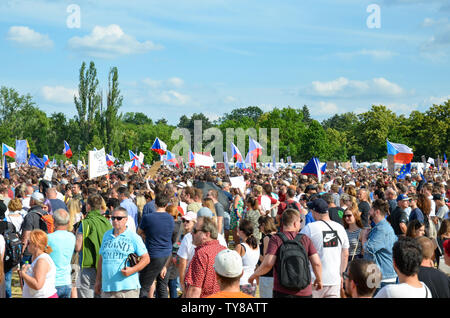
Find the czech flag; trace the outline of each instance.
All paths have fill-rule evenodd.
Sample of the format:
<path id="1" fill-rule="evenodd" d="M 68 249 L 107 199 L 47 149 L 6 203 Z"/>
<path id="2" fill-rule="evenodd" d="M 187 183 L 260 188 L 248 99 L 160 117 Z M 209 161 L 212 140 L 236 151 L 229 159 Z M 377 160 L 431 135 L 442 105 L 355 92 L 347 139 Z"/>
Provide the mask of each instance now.
<path id="1" fill-rule="evenodd" d="M 324 174 L 326 170 L 327 164 L 328 163 L 321 163 L 321 168 L 320 169 L 322 174 Z"/>
<path id="2" fill-rule="evenodd" d="M 109 167 L 113 166 L 114 164 L 115 158 L 110 154 L 106 154 L 106 162 Z"/>
<path id="3" fill-rule="evenodd" d="M 249 153 L 253 154 L 252 155 L 251 157 L 256 164 L 257 159 L 262 153 L 263 147 L 256 141 L 249 136 Z"/>
<path id="4" fill-rule="evenodd" d="M 65 140 L 64 142 L 64 152 L 63 152 L 64 154 L 68 159 L 73 155 L 69 145 Z"/>
<path id="5" fill-rule="evenodd" d="M 45 166 L 47 166 L 48 165 L 50 161 L 48 156 L 47 155 L 43 155 L 43 160 L 41 161 L 43 161 Z"/>
<path id="6" fill-rule="evenodd" d="M 129 151 L 130 161 L 132 161 L 136 159 L 137 160 L 139 160 L 138 156 L 135 154 L 130 150 Z"/>
<path id="7" fill-rule="evenodd" d="M 387 140 L 387 154 L 389 155 L 393 155 L 394 157 L 394 162 L 397 163 L 407 164 L 411 162 L 413 158 L 413 152 L 411 148 L 407 146 L 402 144 L 392 143 Z"/>
<path id="8" fill-rule="evenodd" d="M 133 159 L 132 162 L 132 164 L 130 168 L 132 170 L 135 172 L 137 172 L 139 170 L 140 166 L 139 160 L 137 159 Z"/>
<path id="9" fill-rule="evenodd" d="M 448 167 L 448 163 L 447 158 L 445 152 L 444 155 L 443 159 L 444 159 L 443 161 L 443 165 L 444 167 Z"/>
<path id="10" fill-rule="evenodd" d="M 190 167 L 195 167 L 195 164 L 194 155 L 190 149 L 189 151 L 189 158 L 188 163 Z"/>
<path id="11" fill-rule="evenodd" d="M 8 156 L 12 158 L 15 158 L 16 156 L 16 151 L 11 147 L 5 144 L 2 144 L 2 156 Z"/>
<path id="12" fill-rule="evenodd" d="M 320 162 L 318 158 L 314 157 L 305 165 L 305 166 L 301 172 L 301 174 L 309 174 L 316 175 L 318 179 L 318 183 L 322 182 L 321 181 L 322 170 L 321 170 L 320 166 Z"/>
<path id="13" fill-rule="evenodd" d="M 152 150 L 161 155 L 165 154 L 167 150 L 167 145 L 163 142 L 162 142 L 157 136 L 151 148 L 151 150 Z"/>
<path id="14" fill-rule="evenodd" d="M 252 167 L 256 170 L 256 156 L 254 152 L 250 152 L 249 150 L 245 159 L 245 164 L 247 164 Z"/>
<path id="15" fill-rule="evenodd" d="M 166 160 L 167 161 L 172 165 L 176 165 L 177 168 L 179 168 L 179 165 L 177 160 L 175 156 L 176 155 L 174 155 L 169 151 L 167 151 L 167 155 Z"/>
<path id="16" fill-rule="evenodd" d="M 231 142 L 231 152 L 232 158 L 235 158 L 237 162 L 243 162 L 243 158 L 238 148 Z"/>

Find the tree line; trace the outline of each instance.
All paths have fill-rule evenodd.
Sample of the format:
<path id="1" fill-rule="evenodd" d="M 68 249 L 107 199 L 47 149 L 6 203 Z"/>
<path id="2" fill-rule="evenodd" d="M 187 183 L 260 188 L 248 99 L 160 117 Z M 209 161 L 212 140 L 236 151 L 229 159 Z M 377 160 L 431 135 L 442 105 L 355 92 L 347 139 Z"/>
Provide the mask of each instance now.
<path id="1" fill-rule="evenodd" d="M 315 155 L 322 161 L 348 161 L 353 154 L 358 161 L 380 161 L 386 157 L 386 140 L 407 145 L 414 150 L 414 161 L 421 161 L 421 155 L 435 158 L 444 154 L 450 155 L 450 99 L 439 105 L 434 104 L 424 112 L 414 110 L 408 116 L 398 115 L 383 105 L 372 105 L 369 111 L 359 114 L 348 112 L 334 115 L 320 122 L 311 117 L 308 106 L 275 108 L 266 113 L 257 106 L 237 108 L 213 121 L 201 113 L 195 113 L 189 117 L 185 115 L 181 116 L 177 125 L 169 125 L 166 119 L 155 120 L 142 112 L 120 112 L 124 100 L 119 88 L 119 76 L 117 67 L 110 68 L 107 80 L 107 89 L 105 95 L 99 88 L 99 81 L 95 64 L 91 61 L 88 66 L 84 61 L 79 70 L 78 96 L 74 96 L 75 116 L 69 118 L 62 112 L 54 112 L 49 116 L 38 107 L 30 94 L 22 95 L 15 89 L 4 86 L 0 88 L 0 137 L 2 142 L 14 147 L 16 139 L 27 139 L 32 152 L 41 157 L 45 153 L 51 158 L 62 159 L 63 140 L 68 140 L 75 158 L 87 158 L 87 152 L 95 147 L 99 149 L 104 147 L 107 152 L 113 151 L 114 156 L 122 161 L 129 160 L 128 150 L 144 153 L 146 164 L 159 159 L 158 155 L 149 149 L 157 136 L 166 143 L 169 150 L 180 141 L 171 139 L 172 133 L 176 128 L 186 128 L 194 136 L 194 122 L 201 119 L 203 130 L 213 127 L 219 128 L 225 137 L 226 128 L 242 128 L 244 131 L 249 128 L 267 128 L 269 135 L 267 139 L 267 150 L 271 149 L 270 128 L 279 128 L 279 158 L 286 158 L 290 156 L 293 162 L 305 162 Z M 245 156 L 245 151 L 241 148 L 241 153 Z"/>

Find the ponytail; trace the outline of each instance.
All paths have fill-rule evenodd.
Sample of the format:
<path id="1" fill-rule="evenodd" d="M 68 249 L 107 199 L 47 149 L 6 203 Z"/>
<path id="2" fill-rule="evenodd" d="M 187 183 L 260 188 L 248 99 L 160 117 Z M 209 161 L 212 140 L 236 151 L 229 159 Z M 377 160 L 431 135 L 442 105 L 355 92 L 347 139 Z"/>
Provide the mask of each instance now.
<path id="1" fill-rule="evenodd" d="M 247 238 L 246 242 L 252 249 L 256 249 L 258 246 L 258 241 L 256 237 L 252 234 Z"/>

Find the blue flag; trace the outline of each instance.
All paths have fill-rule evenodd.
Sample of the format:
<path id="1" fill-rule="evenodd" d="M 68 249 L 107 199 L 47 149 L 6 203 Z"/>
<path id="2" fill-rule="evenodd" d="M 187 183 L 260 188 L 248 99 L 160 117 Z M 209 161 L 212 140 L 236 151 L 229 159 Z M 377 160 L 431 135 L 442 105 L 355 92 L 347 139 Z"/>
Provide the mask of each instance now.
<path id="1" fill-rule="evenodd" d="M 41 169 L 42 169 L 46 166 L 45 165 L 42 161 L 42 160 L 37 157 L 37 156 L 32 153 L 31 152 L 30 157 L 28 163 L 31 166 L 35 166 Z"/>
<path id="2" fill-rule="evenodd" d="M 4 167 L 2 176 L 4 177 L 2 178 L 10 179 L 10 175 L 9 173 L 7 161 L 5 157 L 3 157 L 4 163 Z"/>
<path id="3" fill-rule="evenodd" d="M 26 163 L 27 159 L 28 151 L 28 147 L 27 140 L 16 140 L 16 162 L 19 163 Z"/>
<path id="4" fill-rule="evenodd" d="M 322 172 L 320 168 L 320 162 L 318 158 L 314 157 L 306 164 L 301 172 L 301 174 L 309 174 L 316 175 L 319 183 L 321 182 L 321 178 Z"/>
<path id="5" fill-rule="evenodd" d="M 400 174 L 398 175 L 397 180 L 404 179 L 405 179 L 406 174 L 410 174 L 411 172 L 411 163 L 407 163 L 409 164 L 403 164 L 400 170 Z"/>

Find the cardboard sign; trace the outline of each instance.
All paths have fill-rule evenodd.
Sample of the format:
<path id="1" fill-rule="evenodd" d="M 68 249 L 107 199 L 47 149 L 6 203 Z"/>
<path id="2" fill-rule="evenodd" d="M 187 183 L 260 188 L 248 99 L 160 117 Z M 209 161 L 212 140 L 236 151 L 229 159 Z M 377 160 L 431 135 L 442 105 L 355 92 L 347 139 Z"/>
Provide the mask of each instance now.
<path id="1" fill-rule="evenodd" d="M 158 161 L 154 163 L 148 171 L 144 179 L 153 178 L 156 176 L 158 170 L 161 166 L 163 163 L 162 161 Z"/>
<path id="2" fill-rule="evenodd" d="M 91 179 L 108 174 L 109 172 L 108 167 L 106 161 L 106 156 L 104 148 L 101 149 L 96 151 L 89 151 L 88 158 L 88 175 L 89 179 Z"/>
<path id="3" fill-rule="evenodd" d="M 53 169 L 47 168 L 46 167 L 43 179 L 51 182 L 52 181 Z"/>
<path id="4" fill-rule="evenodd" d="M 243 176 L 240 176 L 236 177 L 230 177 L 230 181 L 232 189 L 233 188 L 239 188 L 241 191 L 241 193 L 244 193 L 246 186 L 246 184 Z"/>

